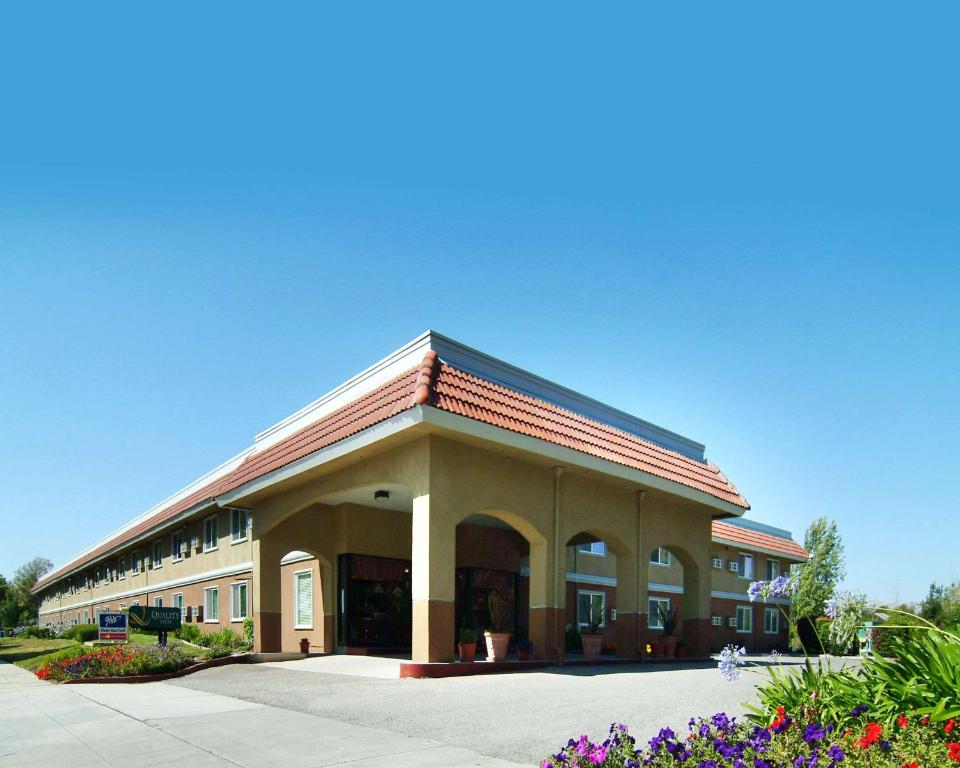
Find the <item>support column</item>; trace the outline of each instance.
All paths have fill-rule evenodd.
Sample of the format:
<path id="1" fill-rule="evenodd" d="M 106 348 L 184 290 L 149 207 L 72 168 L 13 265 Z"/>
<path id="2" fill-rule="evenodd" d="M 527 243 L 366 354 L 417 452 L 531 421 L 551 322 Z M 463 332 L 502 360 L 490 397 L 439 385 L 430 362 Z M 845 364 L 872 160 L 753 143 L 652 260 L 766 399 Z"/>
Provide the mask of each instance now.
<path id="1" fill-rule="evenodd" d="M 280 559 L 283 553 L 274 550 L 268 540 L 254 537 L 251 548 L 253 561 L 253 607 L 254 629 L 254 650 L 261 653 L 281 651 L 281 586 Z"/>
<path id="2" fill-rule="evenodd" d="M 413 662 L 450 662 L 454 660 L 455 635 L 455 559 L 456 545 L 455 528 L 444 504 L 435 496 L 425 494 L 413 498 L 412 544 L 412 591 L 413 605 L 412 658 Z"/>
<path id="3" fill-rule="evenodd" d="M 637 568 L 635 572 L 637 609 L 635 624 L 636 628 L 636 644 L 641 658 L 646 658 L 646 645 L 648 641 L 648 633 L 647 626 L 648 618 L 647 611 L 649 603 L 648 595 L 649 577 L 649 566 L 644 531 L 645 517 L 644 502 L 646 495 L 646 491 L 638 491 L 636 495 L 636 538 Z"/>

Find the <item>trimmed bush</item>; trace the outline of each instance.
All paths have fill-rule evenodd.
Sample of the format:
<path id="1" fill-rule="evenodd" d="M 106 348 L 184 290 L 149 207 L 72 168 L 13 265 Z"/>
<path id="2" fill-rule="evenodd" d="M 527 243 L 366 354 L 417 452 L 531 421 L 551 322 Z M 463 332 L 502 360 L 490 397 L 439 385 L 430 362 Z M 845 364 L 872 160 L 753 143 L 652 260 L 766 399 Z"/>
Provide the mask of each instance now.
<path id="1" fill-rule="evenodd" d="M 70 627 L 63 632 L 61 636 L 66 639 L 72 639 L 82 643 L 98 639 L 99 631 L 97 624 L 81 624 Z"/>

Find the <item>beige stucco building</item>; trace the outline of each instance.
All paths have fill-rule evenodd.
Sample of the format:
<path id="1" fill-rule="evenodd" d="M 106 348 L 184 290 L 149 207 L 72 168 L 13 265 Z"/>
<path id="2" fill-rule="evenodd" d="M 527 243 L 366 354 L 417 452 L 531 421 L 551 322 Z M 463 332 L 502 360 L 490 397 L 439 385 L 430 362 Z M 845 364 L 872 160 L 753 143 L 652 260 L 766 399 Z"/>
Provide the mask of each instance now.
<path id="1" fill-rule="evenodd" d="M 507 627 L 517 639 L 532 641 L 534 658 L 557 659 L 564 654 L 566 628 L 594 611 L 616 655 L 636 658 L 657 629 L 651 599 L 667 598 L 680 614 L 679 628 L 688 656 L 704 656 L 736 619 L 736 642 L 744 641 L 745 614 L 722 603 L 745 604 L 746 574 L 730 571 L 731 561 L 763 578 L 768 560 L 784 570 L 805 555 L 786 532 L 736 521 L 748 508 L 747 502 L 716 466 L 705 459 L 703 445 L 605 405 L 429 331 L 258 436 L 248 448 L 46 576 L 37 585 L 43 623 L 91 621 L 99 609 L 158 603 L 182 607 L 185 619 L 209 630 L 252 622 L 258 651 L 295 650 L 304 637 L 317 652 L 408 651 L 415 662 L 453 661 L 458 627 L 485 628 L 490 622 L 486 598 L 493 589 L 508 600 Z"/>

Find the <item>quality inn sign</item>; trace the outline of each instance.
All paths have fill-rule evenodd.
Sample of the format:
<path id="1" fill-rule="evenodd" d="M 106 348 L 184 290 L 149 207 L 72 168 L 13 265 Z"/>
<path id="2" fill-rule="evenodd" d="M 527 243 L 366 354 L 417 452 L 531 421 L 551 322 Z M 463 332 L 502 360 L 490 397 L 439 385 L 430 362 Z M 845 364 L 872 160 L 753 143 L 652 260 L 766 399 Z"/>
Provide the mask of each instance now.
<path id="1" fill-rule="evenodd" d="M 176 607 L 131 606 L 128 610 L 130 628 L 134 629 L 157 630 L 164 631 L 175 630 L 181 627 L 181 609 Z"/>

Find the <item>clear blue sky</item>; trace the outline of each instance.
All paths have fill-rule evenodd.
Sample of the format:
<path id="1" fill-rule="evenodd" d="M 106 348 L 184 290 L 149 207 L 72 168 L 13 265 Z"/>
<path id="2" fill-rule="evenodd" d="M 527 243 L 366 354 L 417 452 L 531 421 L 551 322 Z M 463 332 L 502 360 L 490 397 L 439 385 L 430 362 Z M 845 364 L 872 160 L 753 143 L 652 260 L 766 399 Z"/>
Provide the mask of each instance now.
<path id="1" fill-rule="evenodd" d="M 930 582 L 960 578 L 956 548 L 960 491 L 960 333 L 957 325 L 960 243 L 957 5 L 708 3 L 672 12 L 620 7 L 484 5 L 468 12 L 448 4 L 367 6 L 355 17 L 273 6 L 69 7 L 32 19 L 7 9 L 0 60 L 5 76 L 0 147 L 0 574 L 38 553 L 60 562 L 246 445 L 253 435 L 428 327 L 703 442 L 753 505 L 751 516 L 796 532 L 820 514 L 838 519 L 846 543 L 850 586 L 879 599 L 919 599 Z"/>

